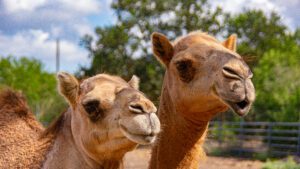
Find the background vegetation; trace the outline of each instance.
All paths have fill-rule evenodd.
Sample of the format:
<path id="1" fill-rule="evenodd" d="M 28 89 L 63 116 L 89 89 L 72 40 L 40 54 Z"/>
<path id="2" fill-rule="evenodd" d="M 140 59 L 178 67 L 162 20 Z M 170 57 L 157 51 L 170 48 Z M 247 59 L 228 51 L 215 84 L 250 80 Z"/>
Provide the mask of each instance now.
<path id="1" fill-rule="evenodd" d="M 288 157 L 285 161 L 279 160 L 269 160 L 264 164 L 262 169 L 300 169 L 300 165 L 296 163 L 292 157 Z"/>
<path id="2" fill-rule="evenodd" d="M 100 27 L 96 29 L 97 39 L 93 40 L 91 36 L 85 36 L 82 40 L 82 44 L 89 50 L 92 63 L 89 67 L 82 68 L 84 75 L 88 76 L 105 71 L 106 72 L 120 75 L 127 79 L 133 74 L 138 75 L 141 79 L 141 90 L 145 92 L 152 100 L 158 102 L 164 69 L 155 59 L 152 54 L 150 42 L 150 37 L 152 32 L 157 31 L 165 34 L 172 40 L 181 35 L 196 30 L 200 30 L 216 36 L 220 39 L 224 39 L 234 32 L 239 36 L 238 53 L 244 57 L 253 60 L 249 63 L 254 72 L 254 82 L 257 92 L 257 99 L 251 113 L 244 119 L 248 121 L 296 121 L 300 120 L 300 89 L 299 80 L 300 73 L 299 69 L 300 63 L 299 48 L 300 40 L 300 30 L 299 28 L 294 31 L 289 30 L 283 23 L 278 13 L 272 12 L 268 15 L 259 10 L 246 10 L 242 13 L 232 15 L 223 11 L 221 8 L 212 8 L 208 0 L 188 0 L 183 2 L 179 0 L 154 1 L 146 0 L 132 0 L 128 1 L 120 0 L 113 2 L 112 7 L 118 16 L 118 20 L 116 25 L 105 27 Z M 224 120 L 241 120 L 231 113 L 223 113 L 220 118 Z M 96 47 L 92 47 L 93 41 L 96 43 Z"/>
<path id="3" fill-rule="evenodd" d="M 34 59 L 30 59 L 23 57 L 19 59 L 14 58 L 11 56 L 0 59 L 0 88 L 7 88 L 7 87 L 22 91 L 27 98 L 29 104 L 32 110 L 36 115 L 39 120 L 45 124 L 49 122 L 57 115 L 66 108 L 66 104 L 56 90 L 56 80 L 55 75 L 47 72 L 43 68 L 43 64 L 39 61 Z"/>
<path id="4" fill-rule="evenodd" d="M 300 54 L 300 27 L 293 31 L 289 29 L 283 23 L 280 16 L 274 12 L 267 14 L 259 10 L 245 10 L 241 13 L 235 15 L 224 12 L 221 7 L 213 8 L 207 0 L 182 0 L 117 0 L 112 3 L 112 7 L 118 18 L 116 24 L 109 26 L 96 28 L 96 40 L 89 35 L 84 36 L 80 44 L 86 48 L 92 61 L 89 66 L 80 68 L 77 73 L 78 77 L 88 76 L 104 72 L 119 75 L 128 80 L 134 73 L 141 78 L 141 89 L 158 105 L 160 91 L 164 69 L 155 59 L 152 54 L 150 42 L 150 36 L 152 32 L 157 31 L 163 33 L 173 40 L 177 37 L 192 31 L 201 30 L 215 36 L 221 40 L 233 33 L 237 34 L 239 38 L 238 45 L 238 53 L 248 58 L 252 58 L 251 67 L 254 73 L 254 81 L 257 93 L 257 97 L 254 107 L 245 120 L 250 121 L 300 121 Z M 0 58 L 0 86 L 9 86 L 15 89 L 22 90 L 28 98 L 30 105 L 41 121 L 48 122 L 65 108 L 65 103 L 56 90 L 56 83 L 54 74 L 46 72 L 39 60 L 24 58 L 18 59 L 11 56 Z M 220 118 L 224 120 L 241 120 L 232 113 L 223 113 Z"/>

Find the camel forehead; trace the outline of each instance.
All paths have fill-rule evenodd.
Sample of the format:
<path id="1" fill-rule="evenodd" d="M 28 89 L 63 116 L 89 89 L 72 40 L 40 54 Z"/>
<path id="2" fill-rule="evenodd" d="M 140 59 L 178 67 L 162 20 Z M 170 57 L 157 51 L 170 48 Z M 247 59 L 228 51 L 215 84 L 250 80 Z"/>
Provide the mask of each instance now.
<path id="1" fill-rule="evenodd" d="M 174 48 L 175 54 L 179 52 L 181 52 L 187 49 L 191 49 L 189 51 L 194 53 L 199 52 L 218 51 L 221 55 L 221 53 L 225 54 L 227 53 L 239 59 L 242 57 L 238 55 L 238 54 L 224 47 L 221 42 L 218 41 L 218 40 L 211 36 L 205 33 L 198 31 L 194 32 L 193 32 L 185 36 L 179 38 L 174 41 Z"/>
<path id="2" fill-rule="evenodd" d="M 219 43 L 218 40 L 211 36 L 206 33 L 199 31 L 195 31 L 190 33 L 185 36 L 180 37 L 175 40 L 173 44 L 175 45 L 173 46 L 175 46 L 180 43 L 189 43 L 191 42 L 200 40 L 209 42 L 214 43 L 212 42 Z"/>
<path id="3" fill-rule="evenodd" d="M 104 85 L 105 85 L 107 90 L 107 88 L 111 88 L 115 89 L 117 87 L 129 87 L 129 85 L 126 81 L 119 77 L 106 74 L 99 74 L 97 75 L 84 80 L 80 85 L 81 90 L 87 92 L 93 89 L 94 88 L 99 86 L 100 87 Z"/>

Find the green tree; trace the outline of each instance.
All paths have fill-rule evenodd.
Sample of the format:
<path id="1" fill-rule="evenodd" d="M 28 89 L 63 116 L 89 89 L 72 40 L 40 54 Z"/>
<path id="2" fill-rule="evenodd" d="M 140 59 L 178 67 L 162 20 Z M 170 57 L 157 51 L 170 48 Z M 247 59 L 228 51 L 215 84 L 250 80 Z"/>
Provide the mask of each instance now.
<path id="1" fill-rule="evenodd" d="M 286 46 L 285 50 L 272 49 L 265 53 L 255 69 L 254 70 L 254 81 L 256 89 L 256 100 L 253 111 L 248 118 L 254 120 L 267 121 L 265 120 L 276 121 L 296 121 L 300 120 L 300 75 L 300 56 L 299 58 L 300 48 L 299 46 L 294 40 L 290 39 L 285 41 Z"/>
<path id="2" fill-rule="evenodd" d="M 282 22 L 280 17 L 276 12 L 272 12 L 268 18 L 263 11 L 259 10 L 246 10 L 246 12 L 235 15 L 227 17 L 226 22 L 225 20 L 226 36 L 227 36 L 233 33 L 237 34 L 239 40 L 238 51 L 241 55 L 250 56 L 256 56 L 256 64 L 265 52 L 271 49 L 277 49 L 281 47 L 284 40 L 289 35 L 287 32 L 287 28 Z"/>
<path id="3" fill-rule="evenodd" d="M 92 75 L 100 72 L 104 72 L 121 75 L 124 79 L 129 79 L 132 74 L 139 76 L 141 80 L 141 90 L 145 92 L 152 100 L 158 101 L 164 69 L 162 67 L 153 56 L 150 43 L 150 37 L 152 32 L 156 31 L 165 33 L 171 40 L 185 33 L 200 29 L 215 34 L 221 30 L 222 11 L 220 8 L 212 9 L 207 0 L 190 0 L 183 2 L 179 0 L 168 0 L 164 1 L 156 0 L 131 0 L 129 1 L 119 0 L 112 3 L 112 9 L 116 12 L 118 19 L 117 24 L 107 27 L 96 29 L 97 38 L 96 43 L 96 48 L 92 48 L 92 38 L 89 36 L 85 36 L 82 43 L 90 52 L 92 59 L 92 63 L 90 67 L 86 68 L 81 68 L 85 75 Z"/>
<path id="4" fill-rule="evenodd" d="M 267 78 L 261 78 L 265 75 L 276 78 L 272 71 L 278 71 L 273 66 L 269 66 L 267 70 L 262 70 L 264 66 L 274 62 L 271 59 L 275 58 L 274 63 L 284 67 L 288 72 L 290 71 L 296 74 L 297 66 L 286 63 L 280 63 L 280 59 L 289 58 L 289 57 L 296 58 L 295 50 L 289 51 L 290 47 L 299 48 L 300 38 L 300 29 L 292 32 L 283 24 L 279 15 L 273 12 L 269 15 L 260 10 L 245 10 L 245 12 L 233 15 L 223 12 L 221 8 L 212 8 L 208 0 L 189 0 L 185 1 L 173 0 L 117 0 L 112 2 L 112 8 L 115 12 L 117 16 L 117 24 L 96 29 L 97 39 L 93 48 L 93 39 L 89 36 L 84 36 L 82 44 L 89 50 L 92 63 L 90 67 L 82 68 L 83 76 L 88 75 L 92 75 L 103 72 L 120 75 L 125 79 L 129 79 L 132 74 L 138 75 L 141 79 L 141 90 L 145 92 L 153 101 L 158 101 L 164 69 L 156 60 L 152 54 L 150 37 L 152 32 L 156 31 L 166 34 L 171 41 L 177 37 L 192 31 L 199 30 L 217 36 L 222 36 L 226 37 L 235 32 L 238 36 L 238 52 L 243 56 L 253 56 L 257 58 L 251 65 L 254 70 L 254 80 L 257 91 L 257 102 L 254 106 L 255 114 L 250 113 L 247 119 L 258 120 L 285 120 L 291 120 L 288 111 L 295 117 L 298 102 L 297 97 L 288 93 L 291 90 L 297 93 L 297 88 L 287 90 L 284 86 L 277 86 L 273 83 L 280 83 Z M 273 91 L 279 90 L 278 94 L 286 96 L 283 100 L 275 100 L 276 93 L 268 91 L 263 86 L 270 83 Z M 295 79 L 288 77 L 279 78 L 294 84 L 298 83 Z M 227 112 L 228 119 L 233 119 L 236 117 Z M 271 103 L 265 103 L 264 99 L 271 99 Z M 283 111 L 284 116 L 278 113 Z M 276 109 L 276 113 L 272 114 Z"/>
<path id="5" fill-rule="evenodd" d="M 43 66 L 40 61 L 34 59 L 30 59 L 23 57 L 19 59 L 18 59 L 11 56 L 7 57 L 0 57 L 0 87 L 2 88 L 9 87 L 13 89 L 22 91 L 25 95 L 32 110 L 42 122 L 49 122 L 66 107 L 66 105 L 62 98 L 58 93 L 56 89 L 56 80 L 55 75 L 47 72 L 43 68 Z"/>
<path id="6" fill-rule="evenodd" d="M 100 28 L 96 28 L 96 32 L 99 38 L 96 43 L 97 48 L 95 49 L 91 48 L 93 39 L 89 36 L 84 36 L 82 43 L 90 52 L 90 56 L 93 59 L 90 68 L 82 68 L 84 74 L 89 76 L 93 75 L 98 72 L 105 72 L 113 74 L 120 74 L 128 78 L 128 76 L 132 74 L 131 68 L 133 63 L 128 51 L 127 52 L 126 45 L 129 40 L 128 29 L 123 26 L 109 26 L 111 27 Z"/>

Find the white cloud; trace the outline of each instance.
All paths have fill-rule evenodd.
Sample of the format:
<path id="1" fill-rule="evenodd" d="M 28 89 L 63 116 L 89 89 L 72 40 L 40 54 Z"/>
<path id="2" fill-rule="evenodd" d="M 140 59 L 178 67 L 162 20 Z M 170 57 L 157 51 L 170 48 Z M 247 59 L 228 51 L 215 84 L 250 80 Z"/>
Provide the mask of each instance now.
<path id="1" fill-rule="evenodd" d="M 213 7 L 214 6 L 220 6 L 222 9 L 226 11 L 234 14 L 242 12 L 246 9 L 258 9 L 264 11 L 267 15 L 271 13 L 273 11 L 277 12 L 282 18 L 283 23 L 287 25 L 290 29 L 294 30 L 295 28 L 296 27 L 300 25 L 300 17 L 299 13 L 300 1 L 298 0 L 217 0 L 212 2 Z"/>
<path id="2" fill-rule="evenodd" d="M 5 33 L 16 33 L 21 30 L 36 29 L 40 29 L 47 32 L 51 32 L 54 37 L 62 36 L 64 38 L 65 38 L 79 41 L 79 37 L 85 34 L 91 34 L 95 31 L 88 18 L 88 17 L 92 15 L 98 15 L 102 12 L 107 10 L 109 1 L 104 3 L 100 1 L 96 0 L 53 0 L 49 1 L 43 0 L 0 0 L 0 30 Z"/>
<path id="3" fill-rule="evenodd" d="M 100 5 L 99 1 L 95 0 L 75 0 L 77 1 L 71 0 L 61 0 L 57 2 L 60 3 L 65 6 L 66 9 L 74 10 L 80 12 L 86 13 L 90 13 L 99 12 L 100 10 Z"/>
<path id="4" fill-rule="evenodd" d="M 222 7 L 225 11 L 233 13 L 237 13 L 242 12 L 245 8 L 248 9 L 260 9 L 267 13 L 271 12 L 272 11 L 277 11 L 277 12 L 282 10 L 282 8 L 283 7 L 279 6 L 270 0 L 230 0 L 225 0 L 219 1 L 221 0 L 217 0 L 212 3 L 213 6 L 218 6 Z"/>
<path id="5" fill-rule="evenodd" d="M 94 29 L 87 17 L 94 15 L 99 15 L 102 11 L 100 10 L 107 10 L 102 1 L 94 0 L 20 0 L 0 0 L 0 56 L 6 56 L 10 54 L 18 57 L 23 56 L 34 57 L 41 60 L 45 65 L 47 70 L 51 71 L 55 71 L 55 53 L 56 43 L 55 39 L 59 37 L 61 39 L 60 43 L 61 53 L 61 68 L 65 70 L 73 72 L 79 69 L 77 64 L 86 65 L 90 62 L 88 58 L 88 51 L 79 46 L 79 40 L 83 35 L 88 34 L 95 36 Z"/>
<path id="6" fill-rule="evenodd" d="M 32 11 L 41 6 L 45 4 L 46 0 L 3 0 L 3 4 L 4 8 L 6 11 L 11 13 L 23 11 Z"/>
<path id="7" fill-rule="evenodd" d="M 175 19 L 176 17 L 176 16 L 175 12 L 171 11 L 172 12 L 164 13 L 162 14 L 160 18 L 163 23 L 166 23 L 170 21 L 171 20 Z"/>
<path id="8" fill-rule="evenodd" d="M 54 38 L 60 37 L 61 36 L 63 31 L 62 27 L 58 26 L 52 26 L 50 30 L 51 34 Z"/>
<path id="9" fill-rule="evenodd" d="M 48 9 L 46 8 L 48 7 L 55 6 L 55 9 L 66 11 L 74 11 L 82 13 L 89 13 L 87 14 L 98 12 L 100 11 L 100 2 L 96 0 L 75 0 L 77 1 L 69 0 L 54 0 L 50 1 L 42 0 L 3 0 L 3 5 L 4 9 L 7 13 L 26 12 L 32 12 L 36 11 L 38 7 L 45 7 L 44 10 Z"/>
<path id="10" fill-rule="evenodd" d="M 140 38 L 143 38 L 143 33 L 141 31 L 139 26 L 137 25 L 134 26 L 130 29 L 128 33 L 132 35 L 134 35 Z"/>
<path id="11" fill-rule="evenodd" d="M 94 32 L 94 30 L 90 25 L 86 24 L 74 24 L 74 29 L 78 34 L 79 36 L 83 36 L 87 34 L 94 36 L 96 36 Z"/>
<path id="12" fill-rule="evenodd" d="M 50 39 L 50 33 L 39 30 L 29 30 L 27 31 L 23 31 L 13 35 L 9 36 L 0 34 L 0 56 L 7 56 L 11 54 L 18 57 L 23 56 L 33 57 L 38 59 L 42 61 L 46 65 L 46 69 L 50 71 L 55 71 L 55 63 L 56 39 Z M 78 44 L 70 41 L 64 40 L 60 41 L 61 65 L 61 70 L 64 70 L 72 72 L 78 68 L 78 64 L 86 65 L 90 61 L 87 57 L 87 51 L 83 49 L 79 48 Z"/>

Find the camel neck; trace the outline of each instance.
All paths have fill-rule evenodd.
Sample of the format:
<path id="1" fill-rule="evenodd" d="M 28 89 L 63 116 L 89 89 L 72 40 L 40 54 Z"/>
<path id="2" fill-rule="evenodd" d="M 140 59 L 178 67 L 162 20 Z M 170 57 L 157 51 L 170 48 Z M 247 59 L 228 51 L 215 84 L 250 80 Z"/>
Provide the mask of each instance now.
<path id="1" fill-rule="evenodd" d="M 74 167 L 75 169 L 79 167 L 80 166 L 87 166 L 86 169 L 90 168 L 88 164 L 85 161 L 84 157 L 81 157 L 81 153 L 79 151 L 76 147 L 73 138 L 71 130 L 71 111 L 69 107 L 69 110 L 63 114 L 59 118 L 60 123 L 58 131 L 56 131 L 54 138 L 55 139 L 52 147 L 47 156 L 47 158 L 45 162 L 44 163 L 43 168 L 61 168 L 57 165 L 64 166 L 68 166 L 68 168 L 70 168 Z M 55 124 L 53 125 L 57 125 L 59 124 Z"/>
<path id="2" fill-rule="evenodd" d="M 168 90 L 164 87 L 162 92 L 159 110 L 159 116 L 161 123 L 163 127 L 156 145 L 154 146 L 150 163 L 150 169 L 184 169 L 188 168 L 191 169 L 195 169 L 199 167 L 199 160 L 204 154 L 202 147 L 205 138 L 208 125 L 208 121 L 197 121 L 197 123 L 182 116 L 183 112 L 177 112 L 175 106 L 172 102 Z"/>
<path id="3" fill-rule="evenodd" d="M 54 138 L 53 144 L 48 154 L 47 155 L 46 160 L 43 165 L 43 168 L 51 169 L 52 168 L 61 168 L 62 165 L 66 168 L 81 169 L 91 169 L 95 168 L 99 169 L 117 169 L 122 168 L 122 161 L 116 161 L 114 160 L 110 161 L 106 161 L 96 162 L 90 158 L 85 155 L 84 156 L 84 152 L 80 151 L 77 147 L 72 134 L 71 125 L 71 111 L 70 109 L 62 115 L 63 121 L 57 134 Z"/>

